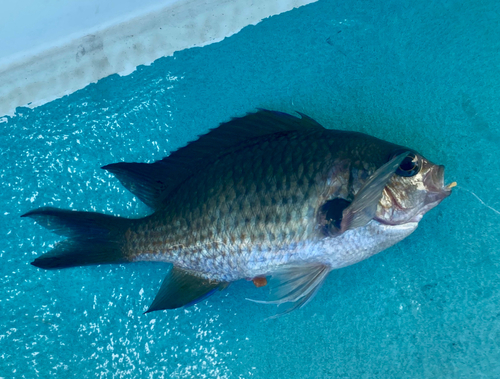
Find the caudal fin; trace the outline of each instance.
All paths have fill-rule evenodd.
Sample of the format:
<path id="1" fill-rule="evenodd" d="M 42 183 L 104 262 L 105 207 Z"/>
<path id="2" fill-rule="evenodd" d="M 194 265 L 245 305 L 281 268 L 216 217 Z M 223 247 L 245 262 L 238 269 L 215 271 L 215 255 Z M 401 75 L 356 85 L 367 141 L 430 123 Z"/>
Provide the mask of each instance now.
<path id="1" fill-rule="evenodd" d="M 91 212 L 70 211 L 47 207 L 31 211 L 21 216 L 31 218 L 47 229 L 55 233 L 69 238 L 59 243 L 50 251 L 35 259 L 31 264 L 37 267 L 47 269 L 57 269 L 77 266 L 113 263 L 123 263 L 128 261 L 124 253 L 125 233 L 133 220 Z"/>

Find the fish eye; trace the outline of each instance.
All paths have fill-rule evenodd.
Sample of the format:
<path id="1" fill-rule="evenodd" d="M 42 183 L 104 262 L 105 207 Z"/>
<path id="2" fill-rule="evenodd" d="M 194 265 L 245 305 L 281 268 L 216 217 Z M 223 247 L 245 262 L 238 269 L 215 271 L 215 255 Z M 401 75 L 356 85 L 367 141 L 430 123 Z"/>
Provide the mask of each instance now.
<path id="1" fill-rule="evenodd" d="M 421 162 L 416 154 L 410 152 L 404 159 L 398 168 L 395 173 L 400 176 L 405 177 L 411 177 L 417 175 L 420 170 L 421 166 Z M 391 156 L 394 157 L 402 152 L 397 152 Z"/>

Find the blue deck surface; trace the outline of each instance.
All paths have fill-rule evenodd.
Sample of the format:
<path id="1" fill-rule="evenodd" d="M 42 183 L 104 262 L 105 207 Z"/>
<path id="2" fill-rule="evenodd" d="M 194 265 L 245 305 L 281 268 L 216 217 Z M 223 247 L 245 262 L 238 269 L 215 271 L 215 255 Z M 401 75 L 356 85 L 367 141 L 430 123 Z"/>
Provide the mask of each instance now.
<path id="1" fill-rule="evenodd" d="M 0 118 L 0 203 L 2 207 L 0 222 L 0 378 L 193 378 L 500 378 L 500 216 L 462 188 L 473 191 L 492 207 L 500 209 L 500 3 L 496 1 L 322 0 L 264 21 L 216 44 L 182 51 L 122 78 L 116 74 L 73 94 L 32 110 L 19 108 L 16 117 Z M 394 247 L 366 261 L 331 273 L 324 286 L 306 307 L 281 318 L 265 321 L 276 309 L 244 300 L 265 293 L 242 281 L 189 309 L 145 314 L 169 266 L 149 263 L 42 271 L 28 263 L 61 239 L 19 215 L 43 205 L 141 218 L 150 211 L 100 167 L 118 161 L 153 162 L 233 116 L 240 116 L 258 107 L 306 113 L 329 128 L 356 130 L 413 148 L 435 162 L 446 166 L 446 182 L 457 181 L 459 188 L 437 208 L 427 214 L 414 234 Z"/>

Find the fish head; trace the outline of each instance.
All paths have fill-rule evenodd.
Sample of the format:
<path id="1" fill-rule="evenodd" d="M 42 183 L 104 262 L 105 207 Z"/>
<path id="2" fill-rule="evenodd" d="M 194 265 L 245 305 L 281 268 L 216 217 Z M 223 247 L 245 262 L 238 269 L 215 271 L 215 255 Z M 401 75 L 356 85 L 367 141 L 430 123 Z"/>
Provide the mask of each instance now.
<path id="1" fill-rule="evenodd" d="M 410 222 L 419 222 L 424 214 L 433 208 L 437 206 L 440 202 L 451 194 L 451 188 L 457 183 L 452 183 L 448 185 L 444 185 L 444 166 L 434 164 L 416 152 L 409 150 L 409 152 L 390 179 L 384 189 L 380 200 L 378 204 L 375 219 L 382 223 L 392 225 L 398 225 Z M 390 157 L 396 156 L 403 151 L 399 150 L 392 153 Z"/>

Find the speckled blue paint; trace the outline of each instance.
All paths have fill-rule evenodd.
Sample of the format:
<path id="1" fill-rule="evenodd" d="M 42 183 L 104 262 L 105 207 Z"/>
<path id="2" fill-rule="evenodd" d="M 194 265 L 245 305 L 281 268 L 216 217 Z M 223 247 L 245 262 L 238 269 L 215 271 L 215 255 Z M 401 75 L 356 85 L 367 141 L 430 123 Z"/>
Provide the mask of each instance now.
<path id="1" fill-rule="evenodd" d="M 0 378 L 70 377 L 87 378 L 252 378 L 500 378 L 500 216 L 480 204 L 473 196 L 459 188 L 436 209 L 428 214 L 413 235 L 384 253 L 359 264 L 332 273 L 314 300 L 305 308 L 277 320 L 262 321 L 275 309 L 243 300 L 264 291 L 242 281 L 191 308 L 143 315 L 164 277 L 167 266 L 149 263 L 42 271 L 28 263 L 60 239 L 18 215 L 39 206 L 56 206 L 139 218 L 149 211 L 99 167 L 116 161 L 155 161 L 225 120 L 259 107 L 306 113 L 326 125 L 361 131 L 419 150 L 429 159 L 447 166 L 447 181 L 457 180 L 460 186 L 476 192 L 487 204 L 500 209 L 498 154 L 500 143 L 500 4 L 496 1 L 475 0 L 423 1 L 370 0 L 322 1 L 267 20 L 217 44 L 176 53 L 126 77 L 114 75 L 73 94 L 32 110 L 19 108 L 16 117 L 0 119 L 0 175 L 1 181 L 0 264 Z"/>

